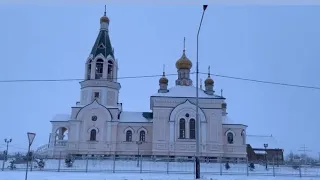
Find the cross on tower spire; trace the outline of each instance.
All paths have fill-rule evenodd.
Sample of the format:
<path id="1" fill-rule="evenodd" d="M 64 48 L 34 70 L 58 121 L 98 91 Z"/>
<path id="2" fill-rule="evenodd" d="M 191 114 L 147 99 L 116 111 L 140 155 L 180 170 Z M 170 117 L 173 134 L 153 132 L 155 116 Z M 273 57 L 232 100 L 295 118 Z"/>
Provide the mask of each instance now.
<path id="1" fill-rule="evenodd" d="M 163 76 L 165 76 L 165 64 L 163 64 Z"/>
<path id="2" fill-rule="evenodd" d="M 183 48 L 183 52 L 185 52 L 185 38 L 184 36 Z"/>

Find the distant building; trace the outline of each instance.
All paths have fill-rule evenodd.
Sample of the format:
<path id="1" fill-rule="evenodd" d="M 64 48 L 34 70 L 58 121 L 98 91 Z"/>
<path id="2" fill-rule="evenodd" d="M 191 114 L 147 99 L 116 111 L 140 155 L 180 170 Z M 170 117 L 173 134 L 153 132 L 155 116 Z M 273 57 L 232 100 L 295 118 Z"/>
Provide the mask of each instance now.
<path id="1" fill-rule="evenodd" d="M 284 153 L 283 155 L 284 150 L 279 146 L 276 140 L 273 136 L 263 136 L 247 135 L 247 149 L 248 161 L 257 162 L 265 162 L 266 158 L 269 163 L 282 164 L 284 161 Z M 268 144 L 266 148 L 265 149 L 264 144 Z"/>
<path id="2" fill-rule="evenodd" d="M 71 109 L 71 114 L 58 115 L 51 121 L 52 127 L 49 144 L 42 146 L 40 150 L 50 156 L 55 156 L 71 154 L 76 155 L 135 155 L 140 154 L 148 156 L 179 156 L 190 157 L 195 155 L 196 149 L 196 88 L 190 77 L 190 73 L 193 63 L 187 57 L 184 49 L 182 55 L 175 63 L 178 74 L 173 87 L 168 88 L 168 80 L 164 72 L 159 81 L 159 91 L 150 96 L 150 112 L 132 112 L 124 111 L 119 100 L 119 91 L 121 86 L 118 80 L 118 73 L 119 63 L 116 59 L 109 36 L 109 19 L 105 14 L 100 20 L 100 31 L 88 58 L 85 63 L 85 80 L 80 82 L 81 99 Z M 201 122 L 200 151 L 202 157 L 209 157 L 246 158 L 246 125 L 232 123 L 228 121 L 226 98 L 216 94 L 214 90 L 214 81 L 208 72 L 208 76 L 204 83 L 204 90 L 199 87 L 199 118 Z"/>

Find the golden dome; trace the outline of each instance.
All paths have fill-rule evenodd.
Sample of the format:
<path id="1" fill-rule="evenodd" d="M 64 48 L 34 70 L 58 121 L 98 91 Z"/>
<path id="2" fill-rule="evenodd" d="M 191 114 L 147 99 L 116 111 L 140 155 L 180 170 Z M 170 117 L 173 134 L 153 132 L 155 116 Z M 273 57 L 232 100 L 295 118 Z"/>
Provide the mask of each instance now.
<path id="1" fill-rule="evenodd" d="M 186 57 L 185 52 L 184 50 L 182 56 L 176 63 L 176 68 L 179 69 L 191 69 L 192 65 L 192 62 Z"/>
<path id="2" fill-rule="evenodd" d="M 205 85 L 213 85 L 214 84 L 214 80 L 210 78 L 212 77 L 209 76 L 205 81 Z"/>
<path id="3" fill-rule="evenodd" d="M 160 78 L 159 81 L 160 84 L 168 84 L 168 79 L 164 76 Z"/>
<path id="4" fill-rule="evenodd" d="M 100 19 L 100 23 L 105 22 L 105 23 L 109 23 L 109 18 L 106 16 L 102 16 Z"/>

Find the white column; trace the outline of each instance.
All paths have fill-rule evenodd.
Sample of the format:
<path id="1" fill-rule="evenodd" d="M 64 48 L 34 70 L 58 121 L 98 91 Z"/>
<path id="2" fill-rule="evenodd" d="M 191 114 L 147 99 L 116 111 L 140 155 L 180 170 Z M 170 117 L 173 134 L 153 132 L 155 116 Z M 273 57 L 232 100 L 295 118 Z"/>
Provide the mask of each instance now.
<path id="1" fill-rule="evenodd" d="M 107 121 L 107 133 L 106 131 L 107 136 L 106 141 L 109 142 L 111 141 L 111 137 L 112 133 L 111 130 L 112 132 L 112 125 L 111 121 Z"/>
<path id="2" fill-rule="evenodd" d="M 173 143 L 174 143 L 175 135 L 175 125 L 174 121 L 170 121 L 170 144 Z"/>
<path id="3" fill-rule="evenodd" d="M 169 148 L 169 152 L 173 152 L 174 150 L 174 145 L 176 134 L 175 130 L 176 130 L 175 126 L 175 122 L 173 121 L 171 121 L 169 122 L 170 126 L 170 135 Z"/>
<path id="4" fill-rule="evenodd" d="M 206 129 L 206 124 L 208 123 L 205 123 L 201 122 L 201 146 L 207 145 L 206 144 L 206 132 L 207 134 Z M 202 150 L 200 151 L 204 151 L 206 150 Z M 202 147 L 201 149 L 203 149 Z"/>

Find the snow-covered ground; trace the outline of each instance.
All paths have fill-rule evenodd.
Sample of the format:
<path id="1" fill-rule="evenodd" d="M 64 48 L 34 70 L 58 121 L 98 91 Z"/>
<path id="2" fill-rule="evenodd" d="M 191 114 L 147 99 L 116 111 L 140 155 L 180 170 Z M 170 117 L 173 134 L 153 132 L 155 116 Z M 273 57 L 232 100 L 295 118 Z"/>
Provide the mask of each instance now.
<path id="1" fill-rule="evenodd" d="M 34 171 L 28 173 L 28 180 L 194 180 L 194 176 L 190 174 L 189 175 L 185 175 L 172 174 L 168 175 L 164 174 L 156 174 L 142 173 L 144 174 L 136 173 L 70 173 L 72 172 L 65 173 L 59 172 L 61 173 L 55 172 L 44 172 Z M 287 177 L 279 177 L 257 176 L 250 177 L 244 176 L 229 176 L 211 175 L 207 174 L 209 175 L 204 175 L 203 180 L 319 180 L 319 178 L 309 178 Z M 19 180 L 24 179 L 26 173 L 19 171 L 0 171 L 0 180 Z"/>
<path id="2" fill-rule="evenodd" d="M 32 174 L 42 174 L 40 176 L 49 178 L 42 180 L 50 180 L 50 177 L 58 177 L 59 173 L 63 175 L 75 174 L 74 177 L 79 175 L 74 173 L 76 172 L 80 173 L 89 172 L 81 176 L 86 177 L 96 176 L 101 176 L 102 179 L 105 176 L 112 176 L 122 178 L 119 174 L 123 175 L 128 174 L 138 174 L 129 176 L 134 176 L 141 177 L 150 176 L 150 178 L 160 176 L 169 177 L 166 175 L 172 175 L 172 177 L 193 177 L 194 171 L 194 164 L 192 161 L 188 162 L 167 162 L 144 160 L 140 161 L 138 166 L 138 160 L 117 160 L 115 161 L 111 159 L 107 160 L 75 160 L 73 167 L 66 167 L 64 159 L 59 160 L 46 160 L 44 169 L 41 170 L 34 168 Z M 272 179 L 273 176 L 278 177 L 290 177 L 291 179 L 295 177 L 309 177 L 309 180 L 316 177 L 320 179 L 320 168 L 302 167 L 301 170 L 296 170 L 291 167 L 280 166 L 280 167 L 269 165 L 269 170 L 265 171 L 265 166 L 256 164 L 253 171 L 249 170 L 246 164 L 236 164 L 230 163 L 231 168 L 228 170 L 225 169 L 224 164 L 216 163 L 201 163 L 201 173 L 206 177 L 213 177 L 217 179 L 216 177 L 224 178 L 234 174 L 234 179 L 240 180 L 249 177 L 253 177 L 257 179 L 262 176 L 268 176 Z M 8 167 L 9 165 L 8 160 L 5 164 L 5 171 L 0 173 L 17 174 L 17 176 L 22 173 L 20 172 L 25 170 L 26 166 L 25 164 L 17 164 L 15 169 L 11 171 Z M 0 161 L 0 169 L 2 166 L 2 161 Z M 149 173 L 158 175 L 148 175 Z M 0 175 L 0 180 L 4 180 L 1 177 Z M 31 180 L 37 180 L 36 178 Z M 100 173 L 102 174 L 95 174 Z"/>

